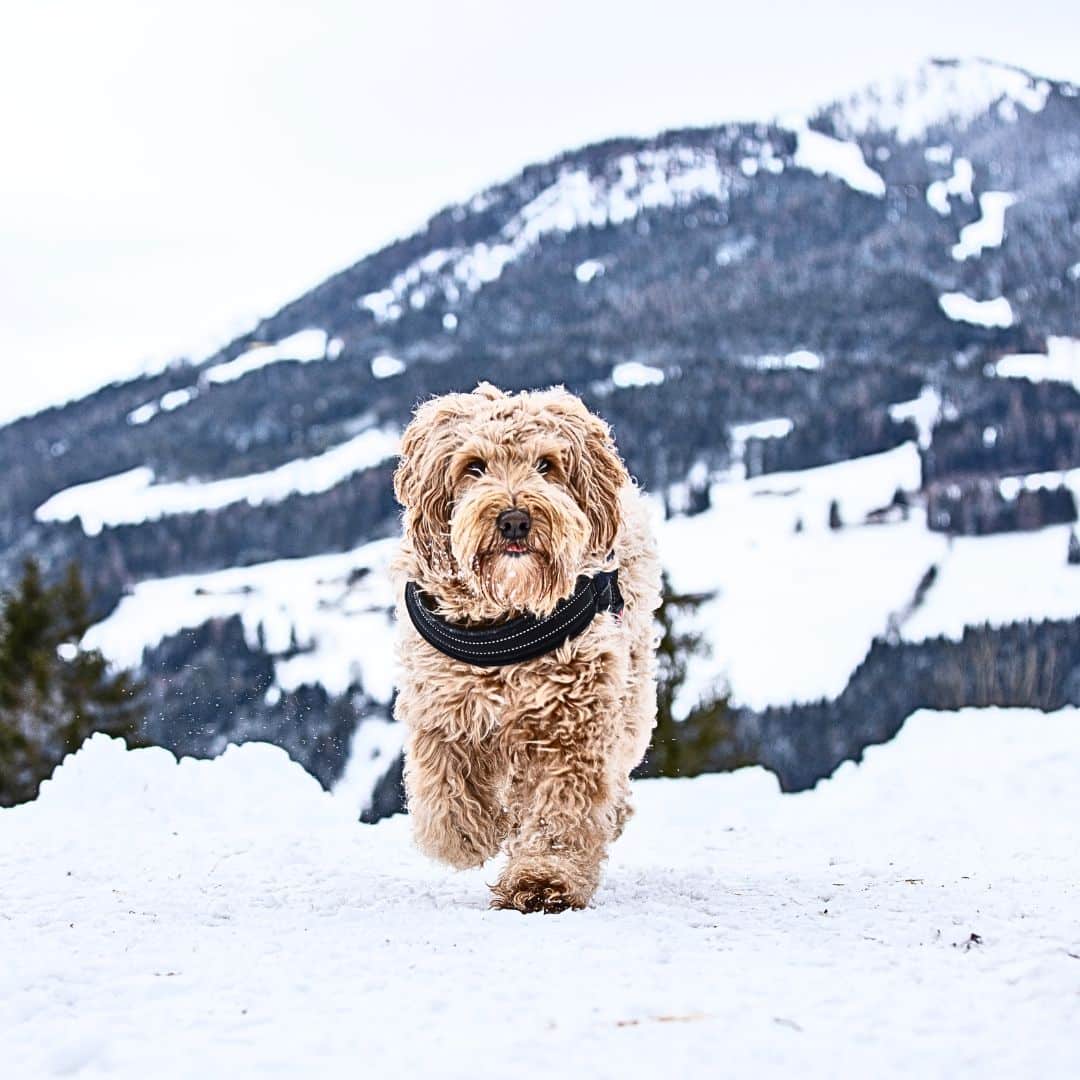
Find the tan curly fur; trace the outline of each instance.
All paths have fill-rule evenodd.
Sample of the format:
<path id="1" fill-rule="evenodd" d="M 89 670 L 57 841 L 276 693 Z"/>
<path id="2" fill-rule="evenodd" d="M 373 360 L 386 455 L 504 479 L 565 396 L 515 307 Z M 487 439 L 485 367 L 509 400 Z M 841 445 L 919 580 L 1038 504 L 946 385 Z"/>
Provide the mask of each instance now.
<path id="1" fill-rule="evenodd" d="M 643 500 L 617 454 L 608 426 L 563 388 L 509 395 L 483 383 L 473 393 L 445 395 L 420 405 L 404 435 L 394 489 L 404 509 L 404 538 L 394 565 L 402 678 L 395 709 L 407 729 L 405 782 L 415 841 L 424 852 L 457 868 L 475 867 L 504 849 L 508 863 L 493 890 L 493 906 L 526 912 L 585 907 L 595 891 L 608 844 L 619 835 L 630 813 L 628 776 L 647 748 L 656 713 L 654 612 L 660 601 L 659 566 Z M 402 603 L 405 581 L 415 580 L 445 619 L 481 627 L 527 612 L 543 617 L 573 591 L 577 576 L 611 568 L 612 550 L 626 607 L 620 620 L 608 612 L 597 616 L 584 633 L 543 657 L 505 667 L 480 669 L 433 650 L 414 630 Z M 514 553 L 495 525 L 499 512 L 513 508 L 527 510 L 532 522 L 523 553 Z"/>

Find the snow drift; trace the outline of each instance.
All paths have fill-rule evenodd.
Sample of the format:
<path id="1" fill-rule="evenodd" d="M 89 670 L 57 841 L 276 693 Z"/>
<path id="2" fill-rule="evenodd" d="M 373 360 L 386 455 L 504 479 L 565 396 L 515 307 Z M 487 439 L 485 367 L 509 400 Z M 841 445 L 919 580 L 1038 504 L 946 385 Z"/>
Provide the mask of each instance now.
<path id="1" fill-rule="evenodd" d="M 0 812 L 0 1019 L 8 1077 L 286 1074 L 475 1076 L 478 1064 L 532 1076 L 566 1070 L 599 1078 L 675 1074 L 1067 1076 L 1080 1069 L 1080 938 L 1076 918 L 1080 854 L 1080 711 L 971 710 L 956 714 L 916 713 L 897 738 L 804 795 L 781 796 L 773 777 L 757 768 L 689 781 L 651 781 L 637 785 L 638 814 L 616 847 L 592 910 L 548 918 L 488 911 L 485 884 L 495 869 L 456 874 L 425 861 L 410 848 L 405 818 L 366 827 L 279 750 L 249 743 L 213 761 L 177 761 L 161 748 L 127 752 L 119 742 L 96 736 L 46 783 L 37 802 Z"/>

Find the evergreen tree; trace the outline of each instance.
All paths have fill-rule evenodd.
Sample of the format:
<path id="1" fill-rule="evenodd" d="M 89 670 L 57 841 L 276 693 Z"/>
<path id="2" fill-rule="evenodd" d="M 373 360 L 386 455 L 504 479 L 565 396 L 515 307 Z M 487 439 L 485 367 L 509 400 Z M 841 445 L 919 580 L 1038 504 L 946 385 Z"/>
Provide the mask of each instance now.
<path id="1" fill-rule="evenodd" d="M 710 598 L 711 594 L 677 594 L 665 574 L 663 579 L 662 604 L 657 614 L 662 633 L 658 648 L 657 687 L 657 721 L 647 759 L 641 770 L 644 775 L 691 776 L 701 772 L 711 751 L 730 735 L 726 696 L 699 705 L 691 715 L 695 722 L 690 724 L 676 720 L 673 714 L 674 703 L 685 681 L 691 658 L 708 656 L 708 647 L 703 635 L 685 625 L 686 617 L 693 614 Z"/>
<path id="2" fill-rule="evenodd" d="M 838 502 L 835 499 L 830 502 L 828 521 L 829 528 L 833 530 L 838 530 L 843 526 L 843 522 L 840 513 Z"/>
<path id="3" fill-rule="evenodd" d="M 1080 565 L 1080 538 L 1077 537 L 1076 529 L 1071 529 L 1068 546 L 1067 561 L 1068 565 Z"/>
<path id="4" fill-rule="evenodd" d="M 97 731 L 123 736 L 134 745 L 140 716 L 139 689 L 127 673 L 111 673 L 100 652 L 82 649 L 80 643 L 91 623 L 87 594 L 77 567 L 72 566 L 58 585 L 45 586 L 38 564 L 29 559 L 13 592 L 0 600 L 0 805 L 10 805 L 33 798 L 41 781 L 49 776 L 66 754 L 75 751 L 89 735 Z"/>

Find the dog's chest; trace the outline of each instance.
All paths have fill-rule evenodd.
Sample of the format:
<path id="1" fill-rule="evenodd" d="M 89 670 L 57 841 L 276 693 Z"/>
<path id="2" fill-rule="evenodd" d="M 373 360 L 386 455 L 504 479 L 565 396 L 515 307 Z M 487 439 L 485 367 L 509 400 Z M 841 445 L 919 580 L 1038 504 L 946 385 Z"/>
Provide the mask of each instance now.
<path id="1" fill-rule="evenodd" d="M 499 732 L 526 737 L 563 719 L 618 697 L 626 675 L 624 634 L 618 620 L 609 615 L 599 616 L 582 636 L 567 643 L 554 653 L 531 661 L 504 667 L 483 669 L 471 668 L 469 677 L 460 682 L 460 707 L 472 730 L 483 735 Z"/>

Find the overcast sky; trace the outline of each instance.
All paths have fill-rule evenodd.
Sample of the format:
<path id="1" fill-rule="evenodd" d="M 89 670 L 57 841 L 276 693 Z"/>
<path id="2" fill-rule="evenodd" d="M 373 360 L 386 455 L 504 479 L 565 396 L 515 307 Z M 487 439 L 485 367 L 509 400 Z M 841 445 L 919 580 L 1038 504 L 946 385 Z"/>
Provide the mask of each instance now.
<path id="1" fill-rule="evenodd" d="M 184 354 L 200 358 L 334 271 L 420 224 L 437 209 L 533 161 L 599 138 L 803 110 L 934 55 L 987 56 L 1080 82 L 1080 3 L 1044 0 L 876 5 L 835 2 L 561 2 L 334 2 L 93 0 L 5 0 L 0 55 L 0 421 Z"/>

